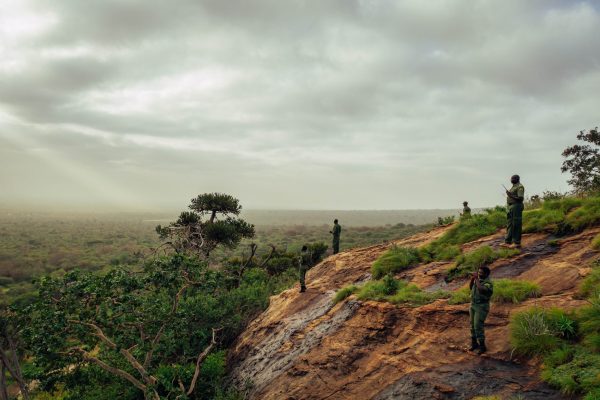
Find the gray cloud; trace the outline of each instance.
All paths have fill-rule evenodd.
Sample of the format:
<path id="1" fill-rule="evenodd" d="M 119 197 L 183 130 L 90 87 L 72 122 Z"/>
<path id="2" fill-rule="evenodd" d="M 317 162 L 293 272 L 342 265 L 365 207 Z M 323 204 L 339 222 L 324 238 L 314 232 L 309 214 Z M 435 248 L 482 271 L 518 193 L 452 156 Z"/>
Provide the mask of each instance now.
<path id="1" fill-rule="evenodd" d="M 316 2 L 263 0 L 245 1 L 62 1 L 55 4 L 39 1 L 11 0 L 0 23 L 11 27 L 0 31 L 0 133 L 2 144 L 2 182 L 11 189 L 0 194 L 0 202 L 14 203 L 46 198 L 58 203 L 104 205 L 124 208 L 184 205 L 196 192 L 221 190 L 233 193 L 248 207 L 308 208 L 396 208 L 451 207 L 467 198 L 474 206 L 502 203 L 498 188 L 513 172 L 520 172 L 530 193 L 551 189 L 566 190 L 565 177 L 559 174 L 561 149 L 573 142 L 576 131 L 597 125 L 600 102 L 592 89 L 600 84 L 600 42 L 595 40 L 600 14 L 597 2 L 537 1 L 478 2 L 346 0 Z"/>

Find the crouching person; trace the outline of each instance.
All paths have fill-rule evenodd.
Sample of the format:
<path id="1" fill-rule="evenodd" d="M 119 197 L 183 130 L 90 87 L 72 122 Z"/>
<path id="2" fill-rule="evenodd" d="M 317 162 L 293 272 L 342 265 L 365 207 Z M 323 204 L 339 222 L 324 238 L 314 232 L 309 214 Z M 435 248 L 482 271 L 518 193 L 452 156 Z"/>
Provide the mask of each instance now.
<path id="1" fill-rule="evenodd" d="M 489 278 L 490 274 L 490 269 L 485 266 L 481 266 L 473 275 L 470 282 L 470 295 L 471 299 L 470 312 L 470 323 L 472 343 L 470 350 L 475 351 L 480 355 L 486 352 L 487 348 L 485 343 L 484 324 L 490 308 L 490 302 L 493 292 L 493 284 Z"/>

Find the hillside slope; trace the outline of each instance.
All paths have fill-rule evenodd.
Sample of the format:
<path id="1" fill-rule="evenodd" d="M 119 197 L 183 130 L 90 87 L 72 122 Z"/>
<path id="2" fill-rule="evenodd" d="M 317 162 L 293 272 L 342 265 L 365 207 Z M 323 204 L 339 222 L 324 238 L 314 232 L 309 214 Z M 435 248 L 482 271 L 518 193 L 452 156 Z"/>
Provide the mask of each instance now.
<path id="1" fill-rule="evenodd" d="M 589 265 L 599 254 L 590 248 L 590 240 L 600 232 L 600 228 L 594 228 L 550 243 L 551 236 L 540 233 L 524 235 L 522 253 L 512 258 L 499 260 L 491 265 L 492 279 L 505 278 L 524 279 L 538 283 L 542 289 L 542 297 L 517 304 L 493 304 L 487 322 L 486 334 L 489 350 L 487 355 L 480 357 L 466 350 L 470 342 L 468 323 L 468 304 L 450 305 L 445 298 L 420 307 L 400 306 L 383 302 L 359 301 L 353 296 L 335 305 L 331 302 L 335 292 L 344 286 L 369 280 L 371 265 L 392 243 L 352 250 L 328 258 L 308 272 L 308 292 L 301 294 L 296 287 L 271 298 L 270 306 L 242 334 L 230 356 L 234 383 L 239 386 L 252 382 L 251 397 L 255 399 L 468 399 L 482 395 L 497 395 L 505 399 L 516 393 L 527 399 L 560 399 L 567 398 L 539 380 L 539 366 L 533 360 L 512 358 L 509 340 L 509 318 L 512 313 L 534 305 L 569 308 L 582 306 L 583 302 L 574 297 L 578 283 L 590 271 Z M 452 262 L 431 262 L 405 271 L 395 276 L 411 281 L 426 290 L 446 289 L 451 291 L 465 284 L 465 280 L 445 284 L 443 273 L 451 266 Z M 397 242 L 401 246 L 421 246 L 441 236 L 447 228 L 438 228 Z M 502 231 L 463 245 L 463 251 L 485 244 L 496 247 L 502 242 Z"/>

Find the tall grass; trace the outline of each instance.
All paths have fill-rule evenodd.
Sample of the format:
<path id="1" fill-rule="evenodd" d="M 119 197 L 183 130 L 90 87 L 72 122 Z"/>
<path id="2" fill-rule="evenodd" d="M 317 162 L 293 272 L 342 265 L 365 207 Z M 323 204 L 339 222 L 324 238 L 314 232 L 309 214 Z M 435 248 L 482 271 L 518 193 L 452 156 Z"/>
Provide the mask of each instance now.
<path id="1" fill-rule="evenodd" d="M 541 294 L 541 290 L 540 286 L 534 283 L 526 281 L 503 279 L 498 280 L 493 280 L 494 290 L 491 301 L 497 303 L 519 303 L 529 298 L 539 297 Z M 462 304 L 470 302 L 470 290 L 468 286 L 462 288 L 451 293 L 448 303 L 453 305 L 458 304 Z"/>
<path id="2" fill-rule="evenodd" d="M 494 289 L 493 295 L 491 301 L 499 303 L 519 303 L 529 298 L 539 297 L 541 294 L 541 287 L 537 284 L 532 282 L 519 280 L 500 279 L 493 281 Z"/>
<path id="3" fill-rule="evenodd" d="M 520 253 L 519 250 L 513 249 L 504 249 L 494 250 L 489 246 L 482 246 L 466 254 L 462 254 L 456 258 L 456 262 L 454 266 L 448 270 L 446 280 L 451 281 L 455 279 L 468 276 L 479 269 L 482 266 L 490 264 L 494 261 L 501 258 L 508 258 Z"/>
<path id="4" fill-rule="evenodd" d="M 345 287 L 336 292 L 336 293 L 333 299 L 333 303 L 336 304 L 341 301 L 342 301 L 357 291 L 358 288 L 354 285 L 349 285 Z"/>
<path id="5" fill-rule="evenodd" d="M 369 281 L 357 291 L 357 298 L 360 300 L 367 300 L 384 301 L 396 304 L 404 304 L 416 306 L 427 304 L 437 299 L 449 297 L 448 293 L 443 291 L 431 292 L 426 292 L 414 285 L 401 280 L 397 280 L 388 275 L 384 279 L 376 281 Z"/>
<path id="6" fill-rule="evenodd" d="M 394 246 L 377 259 L 372 266 L 371 271 L 373 278 L 378 279 L 389 273 L 395 273 L 407 268 L 417 265 L 420 261 L 419 252 L 417 249 L 409 247 L 402 247 Z"/>

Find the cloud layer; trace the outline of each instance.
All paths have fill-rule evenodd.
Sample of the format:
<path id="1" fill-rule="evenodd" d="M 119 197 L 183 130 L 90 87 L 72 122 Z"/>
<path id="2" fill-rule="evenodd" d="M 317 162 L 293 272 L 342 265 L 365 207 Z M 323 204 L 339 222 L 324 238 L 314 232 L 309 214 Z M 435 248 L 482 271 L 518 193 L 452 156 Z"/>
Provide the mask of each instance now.
<path id="1" fill-rule="evenodd" d="M 562 149 L 573 142 L 578 131 L 598 125 L 600 74 L 600 4 L 596 1 L 479 1 L 473 2 L 356 0 L 318 1 L 165 1 L 149 0 L 60 1 L 0 0 L 0 204 L 54 204 L 124 208 L 182 207 L 199 192 L 222 191 L 236 195 L 247 208 L 456 208 L 466 198 L 476 207 L 503 203 L 500 187 L 512 173 L 520 173 L 529 193 L 568 189 L 560 169 Z"/>

